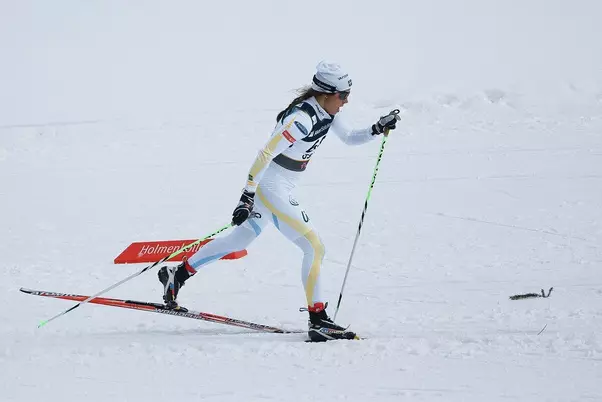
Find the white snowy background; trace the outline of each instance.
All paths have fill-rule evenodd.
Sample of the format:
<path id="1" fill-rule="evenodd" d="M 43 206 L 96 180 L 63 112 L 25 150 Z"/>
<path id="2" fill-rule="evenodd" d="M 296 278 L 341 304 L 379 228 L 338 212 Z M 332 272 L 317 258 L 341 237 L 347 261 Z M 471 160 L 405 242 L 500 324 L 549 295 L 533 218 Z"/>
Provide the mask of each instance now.
<path id="1" fill-rule="evenodd" d="M 0 400 L 5 401 L 324 401 L 602 401 L 602 4 L 598 1 L 527 0 L 417 1 L 402 0 L 274 1 L 19 1 L 1 0 L 0 5 L 0 298 Z M 253 159 L 274 125 L 275 114 L 290 102 L 292 90 L 309 82 L 318 61 L 326 58 L 340 62 L 354 79 L 353 93 L 341 116 L 360 128 L 393 108 L 400 108 L 404 118 L 388 142 L 337 321 L 368 339 L 308 345 L 302 335 L 268 335 L 197 321 L 91 305 L 84 306 L 38 330 L 35 325 L 73 304 L 21 294 L 18 287 L 85 294 L 97 292 L 143 267 L 112 265 L 113 258 L 133 240 L 200 238 L 227 223 Z M 183 287 L 180 301 L 191 308 L 289 328 L 306 327 L 299 251 L 272 228 L 253 244 L 244 260 L 211 264 Z M 335 305 L 380 142 L 349 148 L 333 137 L 320 146 L 297 193 L 328 248 L 323 273 L 325 292 Z M 161 301 L 161 287 L 153 270 L 110 292 L 107 296 Z M 553 287 L 551 298 L 511 301 L 508 296 Z"/>

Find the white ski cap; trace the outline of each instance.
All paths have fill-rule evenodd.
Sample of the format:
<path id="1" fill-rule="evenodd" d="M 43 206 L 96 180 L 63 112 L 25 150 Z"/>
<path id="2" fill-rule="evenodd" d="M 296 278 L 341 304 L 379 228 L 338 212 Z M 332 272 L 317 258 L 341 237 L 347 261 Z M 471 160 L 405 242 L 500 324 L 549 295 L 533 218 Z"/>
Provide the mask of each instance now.
<path id="1" fill-rule="evenodd" d="M 347 73 L 343 70 L 339 64 L 322 60 L 316 67 L 316 74 L 314 75 L 311 87 L 315 90 L 320 92 L 331 93 L 346 91 L 350 90 L 352 83 L 352 81 Z"/>

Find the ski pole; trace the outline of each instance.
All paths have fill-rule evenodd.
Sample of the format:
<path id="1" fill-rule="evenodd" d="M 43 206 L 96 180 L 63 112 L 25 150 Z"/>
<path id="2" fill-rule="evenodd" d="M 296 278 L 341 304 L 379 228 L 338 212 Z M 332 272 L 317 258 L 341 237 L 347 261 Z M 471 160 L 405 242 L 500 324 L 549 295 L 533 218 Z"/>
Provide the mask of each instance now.
<path id="1" fill-rule="evenodd" d="M 136 277 L 162 263 L 186 251 L 192 247 L 226 230 L 233 225 L 229 223 L 211 234 L 185 246 L 156 262 L 131 275 L 124 279 L 99 292 L 76 304 L 70 308 L 54 316 L 47 320 L 41 322 L 38 326 L 39 328 L 47 324 L 55 319 L 72 311 L 83 304 L 87 303 L 101 295 L 111 290 Z"/>
<path id="2" fill-rule="evenodd" d="M 367 209 L 369 200 L 370 200 L 372 190 L 374 186 L 379 167 L 383 154 L 386 142 L 388 138 L 388 129 L 384 134 L 377 160 L 368 192 L 365 201 L 364 206 L 359 223 L 358 228 L 350 256 L 348 262 L 340 293 L 333 319 L 335 322 L 340 306 L 344 288 L 346 283 L 357 244 Z M 396 108 L 388 114 L 391 115 L 395 115 L 396 119 L 400 120 L 399 116 L 400 111 Z"/>

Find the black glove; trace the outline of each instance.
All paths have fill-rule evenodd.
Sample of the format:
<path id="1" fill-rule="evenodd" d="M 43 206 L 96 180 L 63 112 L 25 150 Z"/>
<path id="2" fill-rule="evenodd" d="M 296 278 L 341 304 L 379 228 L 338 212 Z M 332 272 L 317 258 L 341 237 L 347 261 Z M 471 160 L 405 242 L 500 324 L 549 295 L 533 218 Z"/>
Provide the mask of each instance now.
<path id="1" fill-rule="evenodd" d="M 377 123 L 372 125 L 372 135 L 378 135 L 384 133 L 387 135 L 390 130 L 394 130 L 396 127 L 396 122 L 400 120 L 399 111 L 396 109 L 389 113 L 388 115 L 380 117 Z"/>
<path id="2" fill-rule="evenodd" d="M 253 209 L 254 203 L 254 197 L 255 193 L 244 190 L 239 202 L 232 214 L 232 224 L 238 226 L 245 222 L 249 217 Z"/>

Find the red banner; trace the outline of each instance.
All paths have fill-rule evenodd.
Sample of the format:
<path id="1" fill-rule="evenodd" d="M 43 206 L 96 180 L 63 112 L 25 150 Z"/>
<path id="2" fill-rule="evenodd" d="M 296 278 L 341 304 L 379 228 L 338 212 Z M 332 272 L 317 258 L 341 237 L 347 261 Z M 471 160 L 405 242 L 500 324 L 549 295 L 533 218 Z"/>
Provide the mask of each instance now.
<path id="1" fill-rule="evenodd" d="M 195 238 L 191 240 L 148 241 L 140 242 L 134 242 L 123 251 L 120 255 L 115 258 L 114 263 L 117 264 L 143 263 L 150 263 L 158 261 L 167 256 L 177 251 L 181 248 L 196 241 Z M 192 247 L 188 251 L 179 254 L 168 261 L 182 261 L 184 257 L 190 257 L 195 253 L 205 244 L 213 239 L 208 239 Z M 228 260 L 238 259 L 247 255 L 247 250 L 241 250 L 229 254 L 221 258 Z"/>

